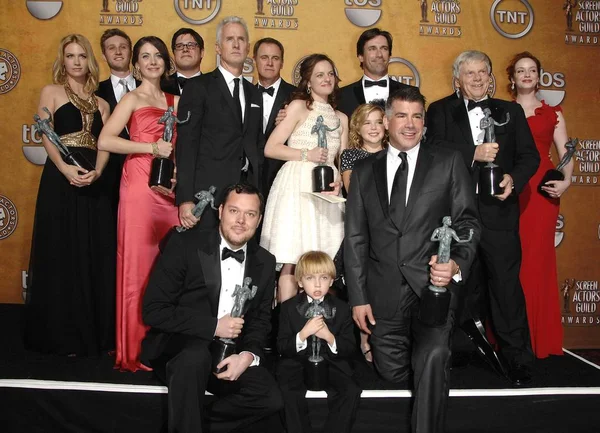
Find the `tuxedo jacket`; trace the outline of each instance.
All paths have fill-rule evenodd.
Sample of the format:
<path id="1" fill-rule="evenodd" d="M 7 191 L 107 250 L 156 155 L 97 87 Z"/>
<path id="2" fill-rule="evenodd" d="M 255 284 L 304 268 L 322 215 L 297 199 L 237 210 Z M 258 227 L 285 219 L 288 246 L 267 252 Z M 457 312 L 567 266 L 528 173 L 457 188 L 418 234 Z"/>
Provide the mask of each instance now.
<path id="1" fill-rule="evenodd" d="M 402 221 L 398 221 L 389 211 L 387 181 L 387 149 L 357 162 L 352 173 L 350 189 L 346 205 L 344 255 L 346 278 L 351 306 L 370 304 L 376 316 L 386 318 L 393 316 L 402 297 L 401 283 L 404 279 L 419 298 L 429 285 L 429 261 L 432 255 L 437 254 L 439 243 L 430 240 L 435 229 L 441 226 L 443 216 L 451 216 L 453 228 L 461 239 L 467 238 L 470 228 L 474 231 L 472 241 L 460 244 L 453 242 L 451 248 L 451 258 L 460 266 L 463 282 L 467 279 L 480 235 L 480 227 L 473 195 L 470 190 L 470 179 L 461 157 L 457 152 L 422 143 L 419 152 L 407 204 Z"/>
<path id="2" fill-rule="evenodd" d="M 265 131 L 265 142 L 266 142 L 275 128 L 275 121 L 279 110 L 288 102 L 291 95 L 297 88 L 282 79 L 274 101 L 274 102 Z M 271 186 L 277 173 L 285 162 L 285 161 L 264 157 L 263 176 L 263 183 L 262 188 L 263 194 L 268 195 Z"/>
<path id="3" fill-rule="evenodd" d="M 213 339 L 217 324 L 217 315 L 222 278 L 220 264 L 221 254 L 219 250 L 220 240 L 218 229 L 206 230 L 195 229 L 180 233 L 172 231 L 153 269 L 144 295 L 142 315 L 144 323 L 151 327 L 142 344 L 142 359 L 149 362 L 160 356 L 172 336 L 178 334 L 209 341 Z M 249 351 L 260 357 L 270 328 L 271 305 L 275 280 L 275 257 L 251 240 L 247 247 L 244 277 L 252 277 L 252 284 L 258 287 L 256 295 L 250 302 L 244 318 L 245 322 L 241 334 L 237 339 L 238 352 Z"/>
<path id="4" fill-rule="evenodd" d="M 476 196 L 482 223 L 488 228 L 494 230 L 518 230 L 519 211 L 518 196 L 539 166 L 540 158 L 523 110 L 519 104 L 498 99 L 490 98 L 489 105 L 493 118 L 499 123 L 503 123 L 508 113 L 510 120 L 506 126 L 495 126 L 496 140 L 499 145 L 499 151 L 494 162 L 514 179 L 514 192 L 504 202 L 480 193 Z M 473 162 L 475 148 L 466 107 L 463 98 L 453 94 L 445 98 L 434 102 L 430 105 L 426 115 L 428 137 L 435 140 L 439 145 L 459 151 L 471 175 L 472 180 L 469 191 L 475 192 L 480 169 L 485 163 Z"/>
<path id="5" fill-rule="evenodd" d="M 98 88 L 95 93 L 98 96 L 106 100 L 109 105 L 111 114 L 113 112 L 117 104 L 117 100 L 114 91 L 110 77 L 108 79 L 100 82 Z M 124 129 L 119 136 L 122 138 L 129 139 L 129 135 L 126 129 Z M 138 86 L 142 83 L 136 79 L 136 86 Z"/>
<path id="6" fill-rule="evenodd" d="M 206 190 L 212 185 L 216 186 L 219 197 L 226 186 L 239 182 L 245 155 L 249 161 L 248 182 L 262 190 L 262 170 L 265 142 L 262 127 L 262 96 L 256 87 L 244 79 L 241 80 L 245 95 L 245 116 L 243 126 L 239 119 L 234 101 L 224 78 L 219 69 L 215 70 L 189 80 L 179 102 L 178 117 L 185 121 L 189 110 L 191 116 L 188 122 L 178 125 L 178 136 L 175 148 L 177 172 L 176 204 L 194 201 L 194 194 L 201 190 Z"/>
<path id="7" fill-rule="evenodd" d="M 164 92 L 179 96 L 182 96 L 179 88 L 178 82 L 176 78 L 178 73 L 175 73 L 168 76 L 167 79 L 161 80 L 161 90 Z"/>
<path id="8" fill-rule="evenodd" d="M 324 302 L 329 302 L 337 311 L 332 319 L 325 319 L 326 325 L 335 337 L 337 349 L 337 354 L 332 353 L 327 342 L 321 340 L 320 354 L 336 367 L 348 375 L 352 375 L 352 370 L 347 360 L 355 352 L 357 347 L 353 329 L 353 322 L 348 304 L 334 296 L 327 294 Z M 307 346 L 304 350 L 297 352 L 296 347 L 296 336 L 309 320 L 301 315 L 297 309 L 300 304 L 308 303 L 306 294 L 303 292 L 282 303 L 279 318 L 280 322 L 277 343 L 278 351 L 282 357 L 304 361 L 312 354 L 312 342 L 310 337 L 306 340 Z"/>
<path id="9" fill-rule="evenodd" d="M 347 115 L 350 120 L 353 112 L 358 106 L 366 103 L 362 82 L 362 76 L 361 79 L 340 89 L 337 109 Z M 390 95 L 395 91 L 401 88 L 410 87 L 410 86 L 399 82 L 395 80 L 389 79 L 389 87 L 390 85 L 389 93 Z"/>

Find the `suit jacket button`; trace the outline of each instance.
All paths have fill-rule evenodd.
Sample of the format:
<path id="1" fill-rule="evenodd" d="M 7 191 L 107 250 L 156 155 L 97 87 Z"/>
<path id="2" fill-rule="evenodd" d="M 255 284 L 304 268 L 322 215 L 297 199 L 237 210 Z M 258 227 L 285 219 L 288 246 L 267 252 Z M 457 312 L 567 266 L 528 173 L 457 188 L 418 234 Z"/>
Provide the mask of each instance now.
<path id="1" fill-rule="evenodd" d="M 406 265 L 406 264 L 404 261 L 401 265 L 401 267 L 407 266 Z"/>
<path id="2" fill-rule="evenodd" d="M 402 237 L 403 233 L 402 235 L 402 232 L 398 232 L 398 236 L 399 238 Z"/>

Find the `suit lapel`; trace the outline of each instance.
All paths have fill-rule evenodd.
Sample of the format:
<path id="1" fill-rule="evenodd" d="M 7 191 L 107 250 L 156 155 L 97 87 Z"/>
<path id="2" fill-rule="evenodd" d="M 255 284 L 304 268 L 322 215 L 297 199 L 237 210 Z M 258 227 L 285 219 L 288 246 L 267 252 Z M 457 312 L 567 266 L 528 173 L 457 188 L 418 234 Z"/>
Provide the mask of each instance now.
<path id="1" fill-rule="evenodd" d="M 246 255 L 244 278 L 249 277 L 253 279 L 251 285 L 255 285 L 259 286 L 260 282 L 260 278 L 264 264 L 261 261 L 257 260 L 256 255 L 258 248 L 257 241 L 251 240 L 248 244 Z M 265 288 L 268 290 L 270 288 Z"/>
<path id="2" fill-rule="evenodd" d="M 399 228 L 395 221 L 391 217 L 389 211 L 389 204 L 387 178 L 387 151 L 385 150 L 379 153 L 375 158 L 375 160 L 372 165 L 373 169 L 373 174 L 378 197 L 379 199 L 384 217 L 390 221 L 398 230 Z"/>
<path id="3" fill-rule="evenodd" d="M 464 137 L 471 146 L 474 146 L 474 143 L 469 121 L 467 108 L 465 107 L 463 97 L 457 97 L 456 100 L 451 102 L 452 106 L 451 111 L 454 119 L 462 133 Z"/>
<path id="4" fill-rule="evenodd" d="M 506 117 L 505 110 L 501 107 L 496 104 L 494 99 L 490 98 L 489 99 L 489 105 L 491 113 L 492 118 L 497 122 L 499 123 L 503 123 L 506 121 Z"/>
<path id="5" fill-rule="evenodd" d="M 355 83 L 353 87 L 353 91 L 357 100 L 359 105 L 365 104 L 366 103 L 363 89 L 362 80 L 362 79 Z"/>
<path id="6" fill-rule="evenodd" d="M 102 91 L 102 96 L 106 96 L 108 102 L 110 107 L 111 113 L 113 112 L 117 104 L 116 96 L 115 96 L 111 81 L 109 77 L 109 79 L 101 83 L 101 84 L 104 88 Z"/>
<path id="7" fill-rule="evenodd" d="M 274 130 L 274 125 L 277 114 L 284 101 L 286 96 L 285 85 L 285 81 L 282 80 L 280 83 L 269 117 L 265 132 L 266 136 L 273 128 Z"/>
<path id="8" fill-rule="evenodd" d="M 245 133 L 247 129 L 249 123 L 248 118 L 251 112 L 252 96 L 252 85 L 249 81 L 244 78 L 241 79 L 245 98 L 245 109 L 243 119 L 244 119 L 243 124 L 243 132 Z M 262 117 L 261 119 L 261 126 L 262 124 Z M 262 95 L 261 98 L 262 100 Z"/>
<path id="9" fill-rule="evenodd" d="M 407 221 L 410 215 L 415 203 L 419 197 L 420 191 L 426 179 L 432 160 L 432 156 L 428 149 L 425 147 L 424 143 L 421 143 L 417 159 L 415 170 L 412 181 L 407 205 L 404 216 L 404 221 Z"/>
<path id="10" fill-rule="evenodd" d="M 217 316 L 218 305 L 221 286 L 221 273 L 219 248 L 219 238 L 218 231 L 215 231 L 210 237 L 208 241 L 198 248 L 198 255 L 203 274 L 205 281 L 206 287 L 209 291 L 209 300 L 213 314 Z"/>

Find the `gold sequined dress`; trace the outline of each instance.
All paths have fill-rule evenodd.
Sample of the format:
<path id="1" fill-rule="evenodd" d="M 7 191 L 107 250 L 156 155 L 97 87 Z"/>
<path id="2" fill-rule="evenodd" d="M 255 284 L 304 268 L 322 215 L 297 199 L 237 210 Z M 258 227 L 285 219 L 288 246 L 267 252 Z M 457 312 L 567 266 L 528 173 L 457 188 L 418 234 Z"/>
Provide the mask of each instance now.
<path id="1" fill-rule="evenodd" d="M 111 185 L 102 176 L 88 187 L 73 187 L 48 157 L 41 176 L 36 205 L 30 263 L 26 304 L 26 344 L 28 349 L 45 353 L 70 354 L 85 356 L 98 356 L 102 351 L 114 349 L 116 241 L 115 211 L 113 207 Z M 97 152 L 96 141 L 103 125 L 95 96 L 83 101 L 66 88 L 70 101 L 59 107 L 53 114 L 53 125 L 62 142 L 72 151 L 77 150 L 95 165 Z"/>

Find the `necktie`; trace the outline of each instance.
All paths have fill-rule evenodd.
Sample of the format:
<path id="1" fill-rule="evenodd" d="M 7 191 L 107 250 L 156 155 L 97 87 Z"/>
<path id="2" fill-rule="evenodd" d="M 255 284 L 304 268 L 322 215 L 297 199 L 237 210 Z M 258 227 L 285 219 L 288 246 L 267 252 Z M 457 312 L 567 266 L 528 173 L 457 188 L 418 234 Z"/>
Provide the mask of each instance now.
<path id="1" fill-rule="evenodd" d="M 472 100 L 469 100 L 467 105 L 468 111 L 470 111 L 475 108 L 480 107 L 483 111 L 483 109 L 488 107 L 489 105 L 489 100 L 487 99 L 486 99 L 476 102 Z"/>
<path id="2" fill-rule="evenodd" d="M 182 90 L 185 86 L 188 80 L 188 78 L 180 76 L 177 76 L 176 78 L 179 86 L 180 86 Z"/>
<path id="3" fill-rule="evenodd" d="M 272 87 L 264 88 L 264 87 L 259 85 L 259 89 L 262 93 L 266 93 L 270 95 L 272 97 L 274 94 L 275 88 L 271 86 Z"/>
<path id="4" fill-rule="evenodd" d="M 243 262 L 245 258 L 245 254 L 243 249 L 237 250 L 238 251 L 233 251 L 227 247 L 223 247 L 221 259 L 222 261 L 230 257 L 241 263 Z"/>
<path id="5" fill-rule="evenodd" d="M 130 91 L 128 87 L 127 82 L 125 79 L 121 79 L 120 78 L 119 83 L 123 88 L 123 91 L 121 97 L 122 97 Z"/>
<path id="6" fill-rule="evenodd" d="M 365 80 L 365 87 L 368 88 L 373 86 L 386 87 L 388 86 L 387 80 L 383 80 L 375 81 Z"/>
<path id="7" fill-rule="evenodd" d="M 234 86 L 233 95 L 234 103 L 238 112 L 238 116 L 241 122 L 243 123 L 242 118 L 242 114 L 240 98 L 240 78 L 234 78 Z"/>
<path id="8" fill-rule="evenodd" d="M 392 189 L 390 200 L 390 213 L 398 224 L 402 224 L 406 202 L 406 194 L 408 174 L 408 161 L 406 152 L 400 152 L 398 156 L 401 158 L 402 162 L 395 174 Z"/>

